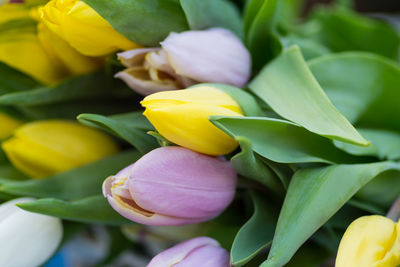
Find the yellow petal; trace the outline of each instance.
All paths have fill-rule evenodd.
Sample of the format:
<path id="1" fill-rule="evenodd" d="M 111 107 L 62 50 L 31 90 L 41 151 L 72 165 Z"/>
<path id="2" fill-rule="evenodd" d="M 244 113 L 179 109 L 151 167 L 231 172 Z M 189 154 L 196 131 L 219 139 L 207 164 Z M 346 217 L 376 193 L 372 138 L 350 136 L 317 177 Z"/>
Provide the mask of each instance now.
<path id="1" fill-rule="evenodd" d="M 0 140 L 4 139 L 10 136 L 16 128 L 22 124 L 22 122 L 7 115 L 3 113 L 0 113 L 0 126 L 1 124 L 0 131 Z"/>
<path id="2" fill-rule="evenodd" d="M 139 45 L 129 40 L 121 34 L 112 28 L 113 27 L 94 10 L 82 1 L 74 0 L 50 0 L 39 12 L 42 20 L 50 30 L 56 33 L 81 53 L 88 56 L 103 56 L 119 50 L 127 50 L 139 47 Z"/>
<path id="3" fill-rule="evenodd" d="M 159 106 L 173 105 L 187 103 L 191 103 L 210 106 L 217 106 L 222 107 L 228 109 L 237 113 L 241 113 L 240 107 L 234 99 L 227 94 L 220 90 L 216 88 L 209 86 L 196 86 L 198 87 L 182 90 L 166 91 L 153 94 L 147 97 L 141 102 L 144 107 L 155 108 Z"/>
<path id="4" fill-rule="evenodd" d="M 42 46 L 35 32 L 29 29 L 21 29 L 17 28 L 8 30 L 0 36 L 0 61 L 31 76 L 40 82 L 47 85 L 54 84 L 65 78 L 67 74 L 62 66 L 58 64 L 47 53 Z"/>
<path id="5" fill-rule="evenodd" d="M 400 265 L 400 227 L 391 220 L 382 216 L 372 215 L 374 216 L 364 216 L 354 221 L 347 229 L 342 239 L 340 244 L 336 261 L 336 267 L 364 267 L 368 266 L 375 267 L 394 267 Z"/>
<path id="6" fill-rule="evenodd" d="M 16 130 L 13 137 L 3 143 L 3 148 L 13 165 L 25 173 L 35 178 L 42 178 L 86 164 L 117 152 L 117 147 L 111 138 L 99 131 L 86 127 L 74 122 L 58 120 L 51 120 L 49 121 L 42 121 L 26 124 Z"/>
<path id="7" fill-rule="evenodd" d="M 164 107 L 160 105 L 156 108 L 148 107 L 144 114 L 154 126 L 160 134 L 169 140 L 179 145 L 193 150 L 202 153 L 210 155 L 223 155 L 232 152 L 238 145 L 236 141 L 212 124 L 208 119 L 209 116 L 215 115 L 242 116 L 241 114 L 226 108 L 215 106 L 207 106 L 194 103 L 190 103 L 173 106 L 169 105 Z"/>

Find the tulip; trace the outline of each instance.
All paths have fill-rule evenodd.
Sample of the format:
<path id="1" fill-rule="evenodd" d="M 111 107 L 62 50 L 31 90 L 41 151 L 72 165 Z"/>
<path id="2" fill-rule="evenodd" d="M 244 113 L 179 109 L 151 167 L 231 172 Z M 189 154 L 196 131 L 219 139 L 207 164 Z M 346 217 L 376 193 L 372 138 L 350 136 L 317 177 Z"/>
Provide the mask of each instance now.
<path id="1" fill-rule="evenodd" d="M 1 124 L 0 131 L 0 140 L 2 140 L 8 137 L 12 134 L 14 130 L 22 124 L 22 122 L 4 113 L 0 113 L 0 126 Z"/>
<path id="2" fill-rule="evenodd" d="M 237 142 L 214 125 L 208 120 L 209 116 L 217 115 L 236 116 L 243 116 L 240 107 L 229 95 L 214 87 L 208 86 L 198 86 L 184 90 L 180 90 L 159 92 L 146 97 L 141 103 L 146 109 L 144 114 L 149 120 L 160 134 L 170 141 L 174 143 L 201 153 L 217 156 L 227 154 L 231 152 L 238 146 Z"/>
<path id="3" fill-rule="evenodd" d="M 169 267 L 173 266 L 180 267 L 190 266 L 213 267 L 229 267 L 230 257 L 228 251 L 220 247 L 219 243 L 215 240 L 207 237 L 197 237 L 179 244 L 162 252 L 154 257 L 146 267 Z"/>
<path id="4" fill-rule="evenodd" d="M 245 85 L 250 76 L 251 63 L 250 54 L 239 39 L 232 33 L 225 29 L 217 28 L 201 31 L 190 31 L 179 33 L 171 33 L 161 44 L 161 48 L 136 49 L 117 54 L 122 63 L 128 68 L 121 72 L 117 73 L 115 77 L 120 78 L 126 82 L 129 87 L 143 95 L 147 95 L 160 91 L 182 89 L 187 87 L 196 83 L 207 82 L 223 83 L 241 87 Z"/>
<path id="5" fill-rule="evenodd" d="M 103 59 L 87 57 L 80 54 L 67 43 L 57 35 L 52 32 L 41 22 L 37 27 L 33 19 L 37 19 L 37 9 L 34 5 L 44 1 L 32 0 L 18 3 L 10 3 L 0 7 L 0 23 L 12 22 L 32 19 L 32 24 L 10 24 L 15 26 L 7 28 L 0 37 L 0 61 L 32 77 L 41 83 L 47 85 L 52 85 L 58 83 L 71 76 L 83 74 L 91 72 L 97 69 L 103 65 Z M 33 61 L 35 64 L 28 63 Z"/>
<path id="6" fill-rule="evenodd" d="M 43 264 L 56 250 L 61 241 L 63 233 L 62 223 L 60 219 L 30 212 L 25 211 L 17 207 L 16 204 L 20 203 L 33 201 L 34 199 L 22 198 L 3 203 L 0 207 L 0 238 L 2 245 L 0 256 L 0 266 L 24 267 L 39 266 Z"/>
<path id="7" fill-rule="evenodd" d="M 140 47 L 128 39 L 112 28 L 110 24 L 100 16 L 97 12 L 82 1 L 76 0 L 51 0 L 43 7 L 39 11 L 41 19 L 49 29 L 65 40 L 73 47 L 81 53 L 88 56 L 104 56 L 119 50 L 126 50 Z"/>
<path id="8" fill-rule="evenodd" d="M 340 244 L 336 261 L 336 267 L 393 267 L 400 265 L 400 222 L 396 223 L 388 218 L 381 216 L 373 215 L 359 218 L 350 224 L 342 239 Z"/>
<path id="9" fill-rule="evenodd" d="M 221 213 L 230 203 L 234 196 L 237 177 L 231 163 L 223 158 L 210 157 L 181 147 L 170 146 L 156 149 L 145 155 L 134 164 L 127 167 L 114 176 L 107 178 L 103 184 L 103 193 L 113 208 L 124 217 L 139 223 L 149 225 L 182 225 L 200 222 L 212 219 Z"/>
<path id="10" fill-rule="evenodd" d="M 14 136 L 2 144 L 4 151 L 14 166 L 24 173 L 34 178 L 42 178 L 64 171 L 98 160 L 106 156 L 113 154 L 117 151 L 117 147 L 114 141 L 105 134 L 97 130 L 86 127 L 74 122 L 59 120 L 50 120 L 28 123 L 15 130 Z"/>

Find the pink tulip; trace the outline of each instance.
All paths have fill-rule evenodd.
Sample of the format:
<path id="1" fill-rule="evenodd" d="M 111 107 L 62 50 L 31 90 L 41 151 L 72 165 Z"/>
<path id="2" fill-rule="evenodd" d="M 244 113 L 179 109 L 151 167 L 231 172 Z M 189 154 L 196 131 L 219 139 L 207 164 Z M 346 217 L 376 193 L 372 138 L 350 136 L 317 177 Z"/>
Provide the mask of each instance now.
<path id="1" fill-rule="evenodd" d="M 251 67 L 251 59 L 248 51 L 239 38 L 227 29 L 219 28 L 213 28 L 208 30 L 196 31 L 189 31 L 178 33 L 171 33 L 161 44 L 161 48 L 134 49 L 117 54 L 122 63 L 128 68 L 114 76 L 125 81 L 129 87 L 143 95 L 148 95 L 156 92 L 170 90 L 183 89 L 197 83 L 224 83 L 239 87 L 244 86 L 250 77 Z"/>
<path id="2" fill-rule="evenodd" d="M 215 240 L 207 237 L 199 237 L 184 242 L 166 250 L 155 256 L 147 266 L 148 267 L 168 267 L 172 266 L 177 267 L 194 267 L 198 266 L 205 267 L 230 267 L 229 263 L 230 259 L 228 251 L 220 247 L 219 243 Z"/>
<path id="3" fill-rule="evenodd" d="M 180 147 L 171 146 L 156 149 L 150 152 L 133 164 L 124 169 L 117 174 L 106 179 L 103 185 L 103 193 L 113 208 L 123 216 L 133 221 L 148 225 L 180 225 L 200 222 L 212 219 L 221 213 L 233 200 L 237 179 L 237 175 L 230 162 L 221 157 L 213 157 L 202 154 Z"/>

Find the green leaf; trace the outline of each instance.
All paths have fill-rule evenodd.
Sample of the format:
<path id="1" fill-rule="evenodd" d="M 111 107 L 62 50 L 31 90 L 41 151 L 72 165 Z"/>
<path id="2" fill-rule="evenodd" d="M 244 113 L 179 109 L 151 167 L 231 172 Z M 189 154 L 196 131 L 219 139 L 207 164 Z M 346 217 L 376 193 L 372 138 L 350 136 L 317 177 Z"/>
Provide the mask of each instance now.
<path id="1" fill-rule="evenodd" d="M 164 40 L 170 32 L 180 32 L 188 29 L 186 19 L 178 0 L 109 0 L 105 1 L 91 0 L 83 0 L 95 10 L 119 32 L 129 39 L 139 44 L 146 46 L 158 46 L 160 41 Z"/>
<path id="2" fill-rule="evenodd" d="M 33 88 L 39 85 L 37 81 L 26 75 L 12 68 L 5 64 L 0 62 L 0 95 L 13 92 L 28 90 Z"/>
<path id="3" fill-rule="evenodd" d="M 184 12 L 186 16 L 189 26 L 191 30 L 201 30 L 214 27 L 220 27 L 228 29 L 235 33 L 238 37 L 243 37 L 242 23 L 240 15 L 236 7 L 230 2 L 226 0 L 204 0 L 200 1 L 196 0 L 180 0 L 181 5 Z"/>
<path id="4" fill-rule="evenodd" d="M 143 154 L 144 154 L 158 147 L 157 142 L 152 137 L 147 134 L 142 130 L 132 127 L 132 124 L 127 124 L 118 120 L 107 117 L 101 115 L 93 114 L 82 114 L 78 116 L 79 122 L 91 126 L 95 125 L 95 126 L 108 132 L 116 136 L 121 138 L 129 143 L 139 150 Z"/>
<path id="5" fill-rule="evenodd" d="M 334 141 L 335 146 L 351 154 L 358 155 L 375 156 L 382 160 L 400 160 L 400 134 L 395 132 L 385 130 L 377 129 L 357 129 L 361 134 L 371 142 L 370 146 L 366 147 L 362 147 L 338 141 Z"/>
<path id="6" fill-rule="evenodd" d="M 113 210 L 103 195 L 97 195 L 70 202 L 52 198 L 41 199 L 31 202 L 23 203 L 16 205 L 21 208 L 28 211 L 42 214 L 57 217 L 68 220 L 80 222 L 101 224 L 114 225 L 132 224 L 132 222 L 126 219 Z"/>
<path id="7" fill-rule="evenodd" d="M 270 244 L 273 237 L 277 218 L 277 212 L 271 208 L 271 205 L 264 196 L 254 192 L 252 192 L 252 196 L 254 208 L 254 213 L 250 219 L 241 227 L 234 240 L 231 250 L 231 262 L 234 267 L 242 266 L 252 259 L 259 252 Z"/>
<path id="8" fill-rule="evenodd" d="M 141 111 L 130 112 L 128 113 L 118 114 L 110 116 L 111 119 L 118 121 L 133 128 L 140 129 L 148 131 L 154 130 L 154 128 L 145 116 L 143 116 L 143 110 L 139 110 Z"/>
<path id="9" fill-rule="evenodd" d="M 392 162 L 381 162 L 377 163 L 350 165 L 336 165 L 318 168 L 307 168 L 297 171 L 291 181 L 278 221 L 277 227 L 271 249 L 267 260 L 260 266 L 265 267 L 276 267 L 285 265 L 304 242 L 334 214 L 361 188 L 379 174 L 389 170 L 395 170 L 400 171 L 400 164 Z"/>
<path id="10" fill-rule="evenodd" d="M 77 199 L 97 194 L 101 194 L 101 187 L 103 182 L 108 176 L 113 175 L 125 167 L 133 163 L 142 155 L 136 151 L 130 151 L 121 153 L 81 167 L 57 174 L 48 178 L 38 180 L 16 181 L 0 181 L 0 192 L 18 195 L 19 196 L 28 196 L 40 198 L 57 198 L 67 200 Z"/>
<path id="11" fill-rule="evenodd" d="M 62 102 L 71 100 L 97 98 L 108 96 L 112 94 L 116 89 L 115 87 L 120 83 L 114 81 L 101 72 L 96 73 L 72 78 L 54 87 L 47 87 L 45 86 L 30 90 L 19 92 L 10 93 L 0 96 L 0 104 L 24 106 L 34 106 Z"/>
<path id="12" fill-rule="evenodd" d="M 265 114 L 264 113 L 254 97 L 248 92 L 242 89 L 229 85 L 225 84 L 211 83 L 202 83 L 204 84 L 200 84 L 193 86 L 189 87 L 191 88 L 207 86 L 215 87 L 226 93 L 232 97 L 239 105 L 240 106 L 242 111 L 245 116 L 262 116 Z"/>
<path id="13" fill-rule="evenodd" d="M 322 89 L 312 74 L 302 56 L 300 50 L 296 45 L 287 49 L 276 59 L 265 67 L 260 73 L 249 85 L 250 90 L 260 97 L 264 101 L 277 113 L 281 116 L 302 126 L 308 130 L 317 134 L 333 139 L 365 146 L 369 144 L 356 130 L 344 116 L 336 109 Z"/>
<path id="14" fill-rule="evenodd" d="M 360 159 L 350 155 L 338 149 L 327 139 L 312 133 L 301 127 L 293 123 L 287 121 L 269 118 L 253 117 L 236 117 L 214 116 L 210 120 L 218 127 L 231 136 L 236 138 L 241 137 L 248 139 L 251 143 L 254 151 L 258 154 L 273 161 L 283 163 L 304 163 L 311 162 L 334 163 L 351 163 L 358 162 Z"/>
<path id="15" fill-rule="evenodd" d="M 232 164 L 237 172 L 241 175 L 259 182 L 269 188 L 270 190 L 278 195 L 282 195 L 284 187 L 275 174 L 260 158 L 260 156 L 254 153 L 251 142 L 247 139 L 243 137 L 237 137 L 236 139 L 239 143 L 242 151 L 234 156 L 231 160 Z"/>
<path id="16" fill-rule="evenodd" d="M 251 53 L 253 69 L 258 70 L 267 62 L 272 59 L 282 51 L 282 45 L 275 31 L 275 13 L 278 0 L 251 0 L 247 6 L 245 16 L 245 43 Z"/>
<path id="17" fill-rule="evenodd" d="M 393 119 L 393 114 L 400 114 L 400 105 L 397 103 L 400 98 L 400 68 L 399 64 L 380 56 L 361 52 L 348 52 L 328 55 L 315 59 L 309 62 L 310 69 L 338 110 L 344 114 L 350 122 L 357 124 L 355 126 L 371 128 L 384 128 L 400 131 L 400 120 Z"/>
<path id="18" fill-rule="evenodd" d="M 346 51 L 366 51 L 382 55 L 390 58 L 397 59 L 398 51 L 400 43 L 398 34 L 394 28 L 384 22 L 361 15 L 359 15 L 349 9 L 337 8 L 335 9 L 320 9 L 314 14 L 314 18 L 320 25 L 320 30 L 317 37 L 321 39 L 328 47 L 337 52 Z"/>
<path id="19" fill-rule="evenodd" d="M 331 53 L 331 52 L 328 48 L 317 42 L 310 39 L 305 38 L 297 36 L 292 35 L 281 39 L 281 40 L 285 47 L 289 47 L 294 45 L 298 45 L 301 50 L 303 56 L 304 56 L 305 60 L 309 60 L 318 57 Z"/>

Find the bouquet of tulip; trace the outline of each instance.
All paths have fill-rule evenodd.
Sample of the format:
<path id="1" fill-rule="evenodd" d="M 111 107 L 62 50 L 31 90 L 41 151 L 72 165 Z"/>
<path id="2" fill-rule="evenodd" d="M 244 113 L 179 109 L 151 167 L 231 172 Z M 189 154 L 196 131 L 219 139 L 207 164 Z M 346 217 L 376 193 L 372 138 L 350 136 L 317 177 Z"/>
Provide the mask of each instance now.
<path id="1" fill-rule="evenodd" d="M 284 266 L 395 267 L 400 265 L 400 65 L 398 58 L 400 39 L 395 29 L 386 22 L 357 14 L 352 8 L 351 1 L 339 0 L 331 5 L 315 8 L 306 19 L 300 16 L 303 0 L 15 0 L 1 2 L 0 13 L 0 239 L 5 245 L 0 253 L 0 266 L 86 266 L 211 267 L 248 266 L 279 267 Z M 95 239 L 105 235 L 106 247 L 97 255 L 87 253 L 89 245 L 76 239 L 90 232 Z M 82 256 L 80 263 L 71 261 L 71 249 Z"/>

